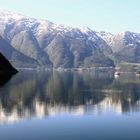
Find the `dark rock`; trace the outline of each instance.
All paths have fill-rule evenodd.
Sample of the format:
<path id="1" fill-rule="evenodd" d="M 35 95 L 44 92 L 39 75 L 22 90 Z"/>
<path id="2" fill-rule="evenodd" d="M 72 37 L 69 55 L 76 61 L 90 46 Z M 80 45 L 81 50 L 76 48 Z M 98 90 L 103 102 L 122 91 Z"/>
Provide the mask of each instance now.
<path id="1" fill-rule="evenodd" d="M 6 76 L 6 75 L 10 76 L 16 74 L 18 72 L 10 63 L 0 52 L 0 76 Z"/>

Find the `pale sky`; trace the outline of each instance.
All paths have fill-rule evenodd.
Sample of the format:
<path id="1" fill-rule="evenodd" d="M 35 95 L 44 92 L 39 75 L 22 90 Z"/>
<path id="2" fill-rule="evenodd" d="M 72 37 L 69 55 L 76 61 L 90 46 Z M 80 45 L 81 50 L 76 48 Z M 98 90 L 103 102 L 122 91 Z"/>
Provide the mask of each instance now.
<path id="1" fill-rule="evenodd" d="M 102 30 L 114 33 L 119 32 L 128 31 L 139 32 L 140 34 L 140 0 L 0 0 L 0 11 L 7 11 L 16 12 L 22 14 L 26 16 L 33 17 L 41 19 L 46 19 L 52 22 L 59 24 L 63 24 L 75 27 L 89 27 L 94 30 Z"/>

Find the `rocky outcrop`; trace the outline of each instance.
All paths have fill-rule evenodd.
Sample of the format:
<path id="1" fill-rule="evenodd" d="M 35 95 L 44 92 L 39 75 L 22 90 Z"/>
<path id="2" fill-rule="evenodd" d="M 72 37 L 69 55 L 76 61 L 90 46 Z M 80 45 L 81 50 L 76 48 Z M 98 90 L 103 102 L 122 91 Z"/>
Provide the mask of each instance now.
<path id="1" fill-rule="evenodd" d="M 16 74 L 18 72 L 10 63 L 0 52 L 0 76 L 7 76 L 5 75 L 10 76 Z"/>

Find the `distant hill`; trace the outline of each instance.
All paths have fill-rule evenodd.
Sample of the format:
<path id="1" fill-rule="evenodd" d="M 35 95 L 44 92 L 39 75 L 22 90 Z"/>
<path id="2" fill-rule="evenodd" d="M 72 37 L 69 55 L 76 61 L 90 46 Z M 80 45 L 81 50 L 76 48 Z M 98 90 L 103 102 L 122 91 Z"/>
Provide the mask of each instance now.
<path id="1" fill-rule="evenodd" d="M 86 67 L 97 67 L 95 66 L 108 67 L 113 66 L 117 63 L 124 62 L 139 63 L 140 61 L 139 53 L 140 43 L 140 35 L 135 33 L 129 32 L 121 33 L 114 35 L 110 33 L 102 32 L 97 32 L 92 30 L 88 28 L 74 28 L 55 24 L 46 20 L 40 20 L 23 16 L 22 15 L 5 12 L 6 13 L 0 13 L 0 33 L 1 37 L 0 42 L 1 43 L 6 45 L 0 45 L 0 50 L 11 62 L 14 66 L 19 67 L 31 67 L 64 68 L 70 68 L 77 67 L 75 68 Z"/>
<path id="2" fill-rule="evenodd" d="M 123 62 L 134 63 L 140 63 L 140 35 L 139 33 L 135 33 L 127 31 L 128 32 L 120 33 L 119 33 L 115 35 L 111 35 L 104 37 L 102 34 L 102 37 L 107 43 L 111 48 L 112 50 L 112 54 L 117 63 Z"/>

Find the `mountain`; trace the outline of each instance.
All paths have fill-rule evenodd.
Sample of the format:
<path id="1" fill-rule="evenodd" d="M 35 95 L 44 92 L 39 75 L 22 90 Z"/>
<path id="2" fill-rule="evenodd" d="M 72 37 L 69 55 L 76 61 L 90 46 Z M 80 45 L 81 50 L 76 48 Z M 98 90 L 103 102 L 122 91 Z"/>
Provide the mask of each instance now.
<path id="1" fill-rule="evenodd" d="M 93 67 L 99 66 L 103 67 L 114 66 L 114 64 L 123 62 L 138 63 L 140 62 L 139 52 L 140 34 L 129 32 L 120 33 L 116 34 L 107 33 L 103 31 L 101 32 L 94 31 L 87 27 L 81 28 L 74 28 L 62 25 L 58 25 L 51 22 L 47 20 L 41 20 L 33 18 L 29 18 L 22 15 L 13 13 L 5 12 L 0 12 L 0 37 L 1 35 L 0 42 L 5 42 L 7 47 L 0 47 L 0 49 L 12 64 L 17 67 L 31 67 L 64 68 L 68 68 Z M 11 50 L 8 54 L 8 50 Z"/>
<path id="2" fill-rule="evenodd" d="M 28 57 L 22 53 L 17 50 L 13 47 L 4 39 L 0 36 L 0 52 L 5 56 L 6 56 L 7 59 L 10 60 L 10 61 L 14 66 L 19 67 L 26 67 L 30 66 L 35 67 L 37 63 L 37 62 L 29 57 Z"/>
<path id="3" fill-rule="evenodd" d="M 103 40 L 104 39 L 108 45 L 109 45 L 112 50 L 112 55 L 114 58 L 114 59 L 116 62 L 117 63 L 125 62 L 130 63 L 140 63 L 140 34 L 138 33 L 136 33 L 127 31 L 122 33 L 118 33 L 114 35 L 113 35 L 109 33 L 104 34 L 100 34 L 100 38 L 101 36 Z"/>
<path id="4" fill-rule="evenodd" d="M 121 33 L 114 36 L 113 39 L 111 46 L 114 53 L 114 57 L 118 60 L 117 61 L 121 62 L 121 61 L 125 62 L 134 63 L 140 63 L 140 34 L 131 32 L 124 32 L 126 33 Z"/>
<path id="5" fill-rule="evenodd" d="M 30 63 L 31 61 L 34 65 L 38 66 L 59 68 L 60 67 L 64 68 L 81 67 L 107 66 L 114 66 L 113 61 L 107 55 L 113 53 L 111 49 L 103 39 L 96 34 L 96 32 L 88 28 L 74 28 L 55 24 L 46 20 L 39 20 L 32 18 L 28 18 L 21 15 L 6 12 L 4 13 L 0 13 L 0 34 L 5 41 L 10 44 L 11 48 L 15 50 L 19 54 L 19 58 L 15 58 L 16 65 L 13 62 L 13 65 L 20 67 L 22 63 L 22 59 L 30 65 L 25 64 L 24 66 L 31 66 Z M 8 59 L 12 62 L 12 58 Z M 5 53 L 6 57 L 9 56 Z"/>

